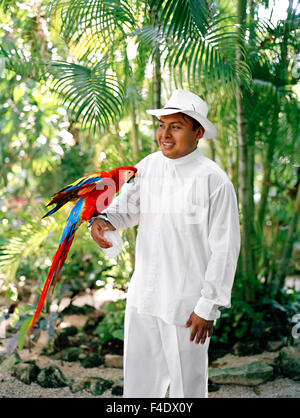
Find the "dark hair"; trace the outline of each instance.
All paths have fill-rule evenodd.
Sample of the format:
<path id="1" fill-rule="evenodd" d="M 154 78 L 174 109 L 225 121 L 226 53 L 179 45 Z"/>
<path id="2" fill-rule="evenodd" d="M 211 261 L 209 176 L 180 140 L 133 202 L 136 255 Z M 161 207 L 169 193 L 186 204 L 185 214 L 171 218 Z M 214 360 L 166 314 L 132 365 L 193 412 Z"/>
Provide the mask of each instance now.
<path id="1" fill-rule="evenodd" d="M 181 113 L 184 119 L 187 118 L 189 118 L 191 120 L 192 124 L 192 128 L 194 131 L 200 127 L 202 127 L 204 129 L 202 125 L 195 119 L 190 116 L 183 113 Z"/>

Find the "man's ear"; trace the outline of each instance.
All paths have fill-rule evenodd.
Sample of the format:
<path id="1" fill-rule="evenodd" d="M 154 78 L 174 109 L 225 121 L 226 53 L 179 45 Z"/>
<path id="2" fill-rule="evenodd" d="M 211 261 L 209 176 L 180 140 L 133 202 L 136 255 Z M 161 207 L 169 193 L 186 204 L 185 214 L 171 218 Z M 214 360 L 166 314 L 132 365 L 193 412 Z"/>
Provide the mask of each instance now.
<path id="1" fill-rule="evenodd" d="M 199 140 L 203 137 L 205 129 L 201 126 L 197 128 L 197 133 L 196 140 Z"/>

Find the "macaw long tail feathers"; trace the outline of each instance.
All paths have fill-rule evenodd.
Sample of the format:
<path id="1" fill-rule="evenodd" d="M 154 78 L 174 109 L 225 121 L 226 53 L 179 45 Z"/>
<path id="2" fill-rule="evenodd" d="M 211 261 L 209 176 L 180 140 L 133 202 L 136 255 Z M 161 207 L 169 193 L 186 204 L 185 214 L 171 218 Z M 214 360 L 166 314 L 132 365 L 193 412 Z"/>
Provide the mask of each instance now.
<path id="1" fill-rule="evenodd" d="M 36 311 L 32 320 L 29 328 L 29 332 L 31 331 L 35 323 L 38 319 L 42 310 L 52 282 L 54 278 L 53 286 L 52 295 L 61 270 L 67 257 L 70 248 L 74 238 L 76 231 L 81 223 L 72 224 L 68 222 L 64 230 L 63 234 L 63 238 L 60 242 L 59 246 L 52 260 L 52 263 L 45 282 L 44 287 L 37 306 Z"/>
<path id="2" fill-rule="evenodd" d="M 74 238 L 76 230 L 78 229 L 78 225 L 76 228 L 72 229 L 72 230 L 64 240 L 63 243 L 65 243 L 65 245 L 63 245 L 63 250 L 60 258 L 58 267 L 56 272 L 55 277 L 53 284 L 52 290 L 52 294 L 53 296 L 54 292 L 57 281 L 58 280 L 61 269 L 63 266 L 68 254 Z"/>
<path id="3" fill-rule="evenodd" d="M 55 207 L 51 210 L 45 213 L 42 217 L 42 219 L 47 217 L 51 215 L 60 209 L 65 203 L 66 202 L 59 204 L 58 202 Z"/>

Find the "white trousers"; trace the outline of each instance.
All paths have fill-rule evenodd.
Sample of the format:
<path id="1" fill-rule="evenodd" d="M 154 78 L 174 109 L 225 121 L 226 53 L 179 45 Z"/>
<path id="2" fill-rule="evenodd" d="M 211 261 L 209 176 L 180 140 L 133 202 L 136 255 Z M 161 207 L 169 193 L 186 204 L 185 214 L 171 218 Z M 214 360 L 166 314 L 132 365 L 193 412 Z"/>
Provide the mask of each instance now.
<path id="1" fill-rule="evenodd" d="M 123 398 L 164 398 L 170 383 L 169 398 L 208 398 L 208 355 L 209 337 L 203 345 L 190 341 L 190 328 L 168 324 L 159 318 L 147 315 L 138 314 L 135 308 L 130 307 L 125 310 L 124 349 L 124 387 Z"/>

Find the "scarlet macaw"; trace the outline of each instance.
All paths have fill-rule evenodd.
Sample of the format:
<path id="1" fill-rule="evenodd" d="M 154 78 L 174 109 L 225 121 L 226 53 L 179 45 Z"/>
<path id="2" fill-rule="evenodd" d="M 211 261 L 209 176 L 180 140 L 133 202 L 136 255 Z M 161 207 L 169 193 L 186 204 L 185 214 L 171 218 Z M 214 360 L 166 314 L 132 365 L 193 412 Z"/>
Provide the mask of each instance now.
<path id="1" fill-rule="evenodd" d="M 36 311 L 30 325 L 28 332 L 30 332 L 40 315 L 51 284 L 54 278 L 52 294 L 67 256 L 77 230 L 82 223 L 99 214 L 111 203 L 113 197 L 125 183 L 133 181 L 136 175 L 137 170 L 135 167 L 128 166 L 117 168 L 108 172 L 96 172 L 81 178 L 54 194 L 53 198 L 46 206 L 57 204 L 54 208 L 45 214 L 43 218 L 50 216 L 67 203 L 78 200 L 72 209 L 69 216 L 59 243 L 59 246 L 53 258 Z"/>

